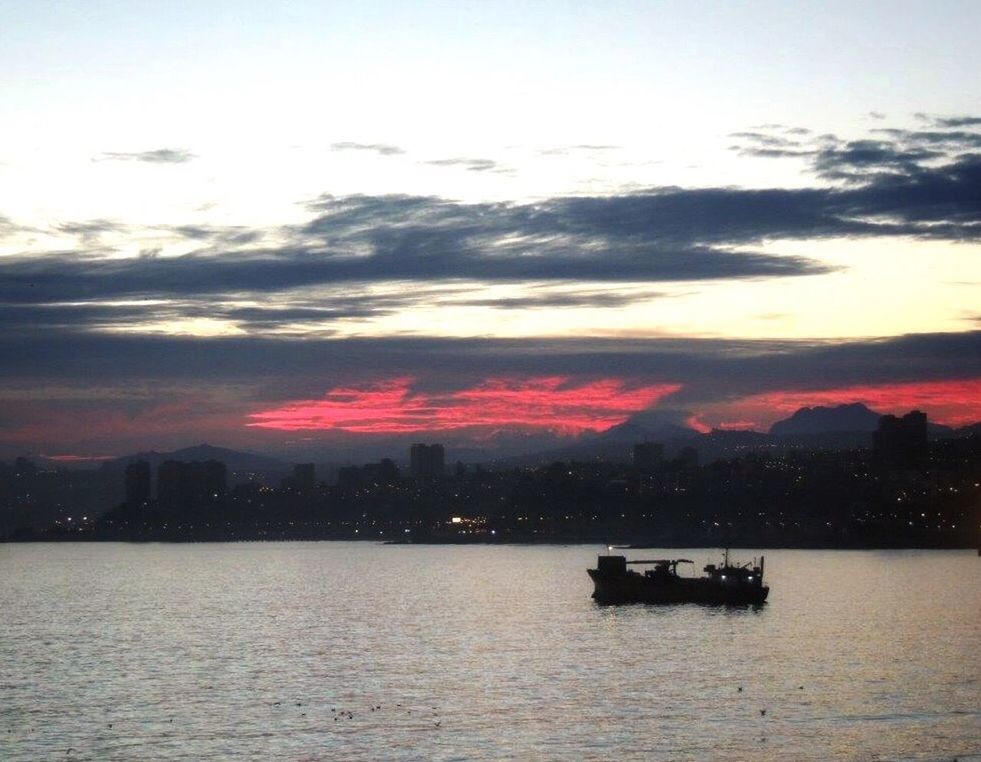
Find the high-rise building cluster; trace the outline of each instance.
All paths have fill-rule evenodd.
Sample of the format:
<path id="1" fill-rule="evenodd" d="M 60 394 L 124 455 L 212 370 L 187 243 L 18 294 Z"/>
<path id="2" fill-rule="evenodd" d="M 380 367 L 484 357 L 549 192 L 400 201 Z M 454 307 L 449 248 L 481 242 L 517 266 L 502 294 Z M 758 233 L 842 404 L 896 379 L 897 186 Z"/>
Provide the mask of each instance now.
<path id="1" fill-rule="evenodd" d="M 429 444 L 417 443 L 410 446 L 410 475 L 414 478 L 422 480 L 436 479 L 443 476 L 445 472 L 445 456 L 443 444 Z"/>
<path id="2" fill-rule="evenodd" d="M 885 415 L 880 418 L 878 427 L 874 436 L 874 448 L 885 464 L 900 468 L 915 468 L 921 466 L 926 460 L 928 453 L 928 437 L 927 414 L 915 410 L 903 416 Z"/>
<path id="3" fill-rule="evenodd" d="M 169 460 L 159 465 L 157 479 L 157 502 L 165 506 L 192 505 L 210 502 L 217 499 L 227 491 L 227 470 L 224 463 L 213 460 L 202 462 L 195 461 L 187 462 Z"/>

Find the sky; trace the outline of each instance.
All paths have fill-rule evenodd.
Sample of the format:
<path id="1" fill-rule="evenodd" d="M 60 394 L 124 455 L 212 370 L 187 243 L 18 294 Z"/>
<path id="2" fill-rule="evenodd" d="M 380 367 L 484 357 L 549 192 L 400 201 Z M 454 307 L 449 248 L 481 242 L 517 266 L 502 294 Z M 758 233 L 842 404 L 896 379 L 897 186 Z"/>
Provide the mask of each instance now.
<path id="1" fill-rule="evenodd" d="M 106 456 L 203 442 L 279 454 L 341 453 L 366 442 L 438 441 L 490 451 L 564 441 L 631 420 L 670 420 L 698 428 L 765 429 L 799 407 L 861 401 L 883 413 L 922 409 L 935 421 L 958 426 L 981 420 L 981 59 L 976 42 L 981 6 L 974 2 L 428 2 L 36 2 L 0 4 L 0 455 Z"/>

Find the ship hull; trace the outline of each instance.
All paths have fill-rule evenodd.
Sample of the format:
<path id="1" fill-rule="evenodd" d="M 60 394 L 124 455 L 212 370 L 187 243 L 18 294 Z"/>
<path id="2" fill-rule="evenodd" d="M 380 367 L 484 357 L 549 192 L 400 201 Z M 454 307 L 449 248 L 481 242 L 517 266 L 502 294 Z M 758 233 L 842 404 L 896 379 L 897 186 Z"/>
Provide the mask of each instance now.
<path id="1" fill-rule="evenodd" d="M 632 572 L 622 573 L 612 573 L 590 568 L 588 572 L 595 585 L 593 597 L 598 603 L 608 604 L 637 603 L 663 604 L 694 603 L 717 605 L 758 605 L 764 603 L 770 590 L 767 586 L 754 584 L 725 584 L 706 578 L 671 577 L 658 579 Z"/>

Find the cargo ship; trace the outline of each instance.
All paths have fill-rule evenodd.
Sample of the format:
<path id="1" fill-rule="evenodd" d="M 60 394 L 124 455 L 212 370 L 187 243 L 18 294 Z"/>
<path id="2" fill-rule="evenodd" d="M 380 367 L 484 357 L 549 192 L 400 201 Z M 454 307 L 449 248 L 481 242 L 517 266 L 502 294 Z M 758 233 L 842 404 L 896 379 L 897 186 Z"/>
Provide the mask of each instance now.
<path id="1" fill-rule="evenodd" d="M 722 605 L 758 605 L 765 602 L 770 588 L 763 584 L 764 558 L 760 557 L 758 566 L 755 562 L 740 565 L 730 562 L 727 548 L 722 565 L 707 564 L 702 577 L 686 577 L 678 574 L 678 564 L 694 564 L 690 559 L 661 559 L 628 561 L 624 555 L 600 555 L 595 568 L 586 570 L 596 586 L 592 597 L 600 604 L 637 603 L 667 604 L 680 603 L 696 603 Z M 651 566 L 642 572 L 628 569 L 628 565 Z"/>

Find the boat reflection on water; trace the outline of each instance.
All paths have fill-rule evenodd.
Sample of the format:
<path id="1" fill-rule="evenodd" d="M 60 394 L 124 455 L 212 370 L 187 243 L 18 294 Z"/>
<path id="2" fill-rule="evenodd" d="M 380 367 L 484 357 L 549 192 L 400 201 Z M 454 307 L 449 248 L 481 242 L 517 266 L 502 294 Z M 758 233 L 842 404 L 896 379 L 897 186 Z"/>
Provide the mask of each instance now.
<path id="1" fill-rule="evenodd" d="M 688 559 L 661 559 L 628 561 L 624 555 L 602 555 L 598 557 L 597 568 L 587 570 L 595 586 L 593 598 L 601 604 L 646 603 L 660 604 L 691 603 L 726 605 L 763 604 L 767 597 L 770 588 L 763 584 L 764 558 L 745 564 L 730 563 L 728 548 L 722 565 L 710 564 L 704 567 L 703 577 L 688 577 L 678 574 L 677 565 L 695 563 Z M 651 566 L 642 573 L 628 568 L 628 565 Z"/>

